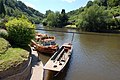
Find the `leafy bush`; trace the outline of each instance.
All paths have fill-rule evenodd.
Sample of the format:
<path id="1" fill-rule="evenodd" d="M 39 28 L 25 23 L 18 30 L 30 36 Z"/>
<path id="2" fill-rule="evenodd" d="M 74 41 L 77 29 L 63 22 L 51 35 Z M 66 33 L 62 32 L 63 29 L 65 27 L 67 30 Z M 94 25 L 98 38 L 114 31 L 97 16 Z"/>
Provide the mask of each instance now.
<path id="1" fill-rule="evenodd" d="M 9 46 L 9 42 L 2 38 L 0 38 L 0 55 L 4 53 L 8 48 Z"/>
<path id="2" fill-rule="evenodd" d="M 0 29 L 0 37 L 7 39 L 8 37 L 8 32 L 6 30 L 2 29 Z"/>
<path id="3" fill-rule="evenodd" d="M 19 19 L 15 18 L 12 20 L 8 21 L 8 23 L 6 23 L 6 27 L 8 31 L 9 36 L 8 36 L 11 43 L 20 47 L 22 47 L 27 46 L 30 42 L 33 37 L 34 39 L 35 29 L 34 31 L 35 26 L 36 25 L 34 25 L 27 20 L 29 19 L 26 19 L 22 17 L 23 18 L 17 18 Z"/>

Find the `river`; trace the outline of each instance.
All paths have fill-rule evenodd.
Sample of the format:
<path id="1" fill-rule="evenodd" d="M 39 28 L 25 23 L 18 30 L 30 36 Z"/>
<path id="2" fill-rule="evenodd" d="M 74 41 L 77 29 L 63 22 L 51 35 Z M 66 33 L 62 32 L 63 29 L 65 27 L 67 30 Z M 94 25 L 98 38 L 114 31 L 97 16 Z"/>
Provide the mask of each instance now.
<path id="1" fill-rule="evenodd" d="M 64 78 L 58 78 L 61 80 L 120 80 L 120 41 L 120 35 L 118 34 L 103 34 L 105 35 L 98 34 L 92 35 L 94 34 L 74 34 L 73 47 L 73 53 L 71 57 L 70 63 L 68 69 Z M 60 45 L 59 46 L 66 42 L 70 42 L 72 38 L 72 33 L 54 32 L 50 31 L 46 31 L 38 30 L 38 32 L 39 32 L 51 35 L 56 37 L 56 43 Z M 43 62 L 46 62 L 50 57 L 42 55 L 41 55 L 43 59 Z M 65 29 L 65 31 L 71 31 L 75 32 L 77 30 Z M 62 28 L 61 30 L 63 30 Z"/>

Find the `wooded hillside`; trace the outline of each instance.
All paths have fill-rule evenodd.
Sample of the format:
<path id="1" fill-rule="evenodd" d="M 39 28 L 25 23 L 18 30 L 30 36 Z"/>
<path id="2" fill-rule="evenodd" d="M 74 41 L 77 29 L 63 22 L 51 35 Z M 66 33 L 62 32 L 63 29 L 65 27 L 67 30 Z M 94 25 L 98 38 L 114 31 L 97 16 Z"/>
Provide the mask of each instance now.
<path id="1" fill-rule="evenodd" d="M 36 23 L 40 23 L 43 18 L 43 14 L 36 10 L 30 7 L 26 6 L 23 2 L 15 0 L 0 0 L 0 16 L 2 17 L 6 15 L 7 16 L 20 17 L 18 16 L 25 15 L 31 22 Z"/>

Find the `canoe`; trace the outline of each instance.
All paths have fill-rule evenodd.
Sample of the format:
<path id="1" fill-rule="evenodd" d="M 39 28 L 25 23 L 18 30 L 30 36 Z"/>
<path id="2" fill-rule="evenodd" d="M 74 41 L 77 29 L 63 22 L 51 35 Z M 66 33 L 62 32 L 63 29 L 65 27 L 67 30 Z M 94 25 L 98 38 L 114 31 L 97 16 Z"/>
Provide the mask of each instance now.
<path id="1" fill-rule="evenodd" d="M 72 44 L 70 43 L 66 43 L 62 45 L 59 49 L 59 50 L 54 53 L 54 54 L 48 61 L 43 68 L 44 70 L 44 71 L 55 73 L 55 75 L 56 75 L 65 68 L 65 67 L 70 59 L 71 56 L 70 56 L 72 53 Z M 44 80 L 46 80 L 45 77 Z M 46 73 L 47 72 L 45 72 L 45 73 Z"/>

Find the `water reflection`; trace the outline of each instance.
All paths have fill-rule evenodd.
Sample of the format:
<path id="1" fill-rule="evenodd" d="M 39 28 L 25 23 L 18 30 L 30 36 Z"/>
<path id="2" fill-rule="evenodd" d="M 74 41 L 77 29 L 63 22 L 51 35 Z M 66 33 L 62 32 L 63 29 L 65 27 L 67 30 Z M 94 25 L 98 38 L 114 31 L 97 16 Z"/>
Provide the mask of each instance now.
<path id="1" fill-rule="evenodd" d="M 60 80 L 120 80 L 120 47 L 119 49 L 120 43 L 120 36 L 119 34 L 113 35 L 109 35 L 105 34 L 104 36 L 102 35 L 89 35 L 79 34 L 75 34 L 73 44 L 74 45 L 73 50 L 72 59 L 71 59 L 69 67 L 64 77 L 56 77 Z M 65 42 L 67 42 L 71 41 L 72 37 L 72 34 L 70 33 L 52 32 L 46 31 L 41 31 L 39 32 L 45 33 L 56 36 L 56 42 L 60 45 L 61 45 Z M 44 57 L 45 60 L 49 59 Z M 66 31 L 70 31 L 72 30 L 68 30 Z"/>
<path id="2" fill-rule="evenodd" d="M 82 35 L 76 34 L 74 42 L 74 52 L 73 61 L 71 62 L 71 66 L 68 73 L 66 77 L 66 80 L 118 80 L 120 79 L 119 75 L 120 71 L 120 51 L 119 47 L 120 43 L 119 44 L 120 37 L 116 36 L 110 36 L 88 35 Z"/>

